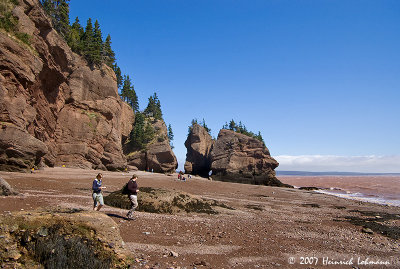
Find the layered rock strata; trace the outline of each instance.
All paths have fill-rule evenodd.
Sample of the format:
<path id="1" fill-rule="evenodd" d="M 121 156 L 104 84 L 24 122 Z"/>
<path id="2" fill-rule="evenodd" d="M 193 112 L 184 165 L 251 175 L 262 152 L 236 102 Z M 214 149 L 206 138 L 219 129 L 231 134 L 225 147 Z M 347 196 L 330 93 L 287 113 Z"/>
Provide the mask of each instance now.
<path id="1" fill-rule="evenodd" d="M 19 32 L 30 34 L 30 45 L 24 44 L 11 34 L 1 31 L 0 38 L 0 170 L 25 170 L 35 166 L 44 165 L 62 165 L 113 170 L 126 168 L 126 160 L 122 151 L 122 141 L 128 137 L 134 120 L 134 115 L 131 108 L 119 99 L 115 74 L 109 67 L 104 65 L 100 69 L 90 68 L 82 57 L 72 52 L 66 43 L 52 27 L 51 22 L 46 16 L 38 0 L 26 0 L 14 8 L 13 13 L 18 19 Z"/>
<path id="2" fill-rule="evenodd" d="M 275 159 L 270 156 L 270 153 L 264 143 L 254 138 L 229 130 L 221 129 L 216 142 L 211 153 L 211 160 L 212 158 L 211 168 L 214 179 L 225 181 L 274 186 L 286 186 L 282 183 L 277 179 L 274 169 L 280 164 Z"/>
<path id="3" fill-rule="evenodd" d="M 206 129 L 198 124 L 194 124 L 191 128 L 187 139 L 185 142 L 185 147 L 187 148 L 186 161 L 184 167 L 186 173 L 195 175 L 199 175 L 204 177 L 208 176 L 211 166 L 211 151 L 213 147 L 214 141 L 211 136 L 206 130 Z"/>

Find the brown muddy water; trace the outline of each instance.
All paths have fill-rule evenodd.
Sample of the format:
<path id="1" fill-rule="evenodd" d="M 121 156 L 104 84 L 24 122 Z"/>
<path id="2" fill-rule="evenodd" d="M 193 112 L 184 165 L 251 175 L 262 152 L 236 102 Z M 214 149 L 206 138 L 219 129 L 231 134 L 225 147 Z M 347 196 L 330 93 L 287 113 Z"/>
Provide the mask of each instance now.
<path id="1" fill-rule="evenodd" d="M 322 189 L 317 191 L 319 192 L 334 195 L 344 198 L 376 203 L 395 206 L 400 206 L 400 176 L 378 176 L 373 175 L 369 176 L 279 176 L 278 178 L 284 183 L 290 184 L 296 187 L 317 187 Z"/>

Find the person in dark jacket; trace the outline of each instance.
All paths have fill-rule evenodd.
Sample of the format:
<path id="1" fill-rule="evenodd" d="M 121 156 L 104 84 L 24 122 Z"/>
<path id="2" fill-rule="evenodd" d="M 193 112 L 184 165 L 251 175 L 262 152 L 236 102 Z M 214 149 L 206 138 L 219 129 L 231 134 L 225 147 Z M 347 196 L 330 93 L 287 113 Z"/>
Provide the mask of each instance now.
<path id="1" fill-rule="evenodd" d="M 133 214 L 138 205 L 137 198 L 137 192 L 139 192 L 138 186 L 136 181 L 137 179 L 137 177 L 134 173 L 127 184 L 127 190 L 128 196 L 131 202 L 131 208 L 128 213 L 127 216 L 127 217 L 129 220 L 133 220 L 134 219 Z"/>
<path id="2" fill-rule="evenodd" d="M 100 173 L 99 173 L 94 180 L 92 184 L 92 197 L 94 202 L 93 209 L 98 211 L 104 206 L 104 202 L 102 193 L 102 189 L 106 188 L 102 186 L 102 181 L 103 175 Z"/>

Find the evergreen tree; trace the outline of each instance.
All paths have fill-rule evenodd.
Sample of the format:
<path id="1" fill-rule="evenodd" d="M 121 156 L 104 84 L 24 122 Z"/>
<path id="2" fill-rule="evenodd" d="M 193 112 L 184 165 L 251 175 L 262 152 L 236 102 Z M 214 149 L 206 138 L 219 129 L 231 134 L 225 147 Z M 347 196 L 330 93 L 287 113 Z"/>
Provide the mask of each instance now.
<path id="1" fill-rule="evenodd" d="M 93 63 L 95 66 L 100 67 L 102 63 L 103 47 L 102 35 L 100 27 L 98 20 L 96 20 L 94 25 L 93 40 L 93 48 L 92 55 Z"/>
<path id="2" fill-rule="evenodd" d="M 90 65 L 93 65 L 94 63 L 94 42 L 93 38 L 94 34 L 93 31 L 93 27 L 92 22 L 90 17 L 87 21 L 87 26 L 86 24 L 85 32 L 83 38 L 83 43 L 84 45 L 83 50 L 83 54 Z"/>
<path id="3" fill-rule="evenodd" d="M 236 132 L 237 131 L 237 127 L 236 124 L 233 119 L 229 122 L 229 130 L 232 130 Z"/>
<path id="4" fill-rule="evenodd" d="M 130 75 L 124 76 L 123 84 L 120 95 L 123 101 L 127 102 L 132 108 L 135 112 L 139 111 L 139 107 L 138 98 L 134 89 L 134 87 L 129 76 Z"/>
<path id="5" fill-rule="evenodd" d="M 226 122 L 222 129 L 226 129 L 234 131 L 254 138 L 260 141 L 265 145 L 264 141 L 260 132 L 260 130 L 257 134 L 257 135 L 251 131 L 248 131 L 245 125 L 240 121 L 239 122 L 237 125 L 233 119 L 228 123 L 230 124 L 227 123 Z"/>
<path id="6" fill-rule="evenodd" d="M 208 127 L 205 122 L 205 121 L 203 117 L 202 126 L 208 133 L 209 134 L 211 135 L 211 129 L 209 128 Z"/>
<path id="7" fill-rule="evenodd" d="M 121 89 L 123 82 L 123 78 L 120 67 L 115 63 L 114 65 L 113 63 L 113 69 L 116 76 L 117 81 L 117 85 L 118 89 Z"/>
<path id="8" fill-rule="evenodd" d="M 171 124 L 169 124 L 168 127 L 168 137 L 170 144 L 171 148 L 173 149 L 174 147 L 172 143 L 172 142 L 174 138 L 174 136 Z"/>
<path id="9" fill-rule="evenodd" d="M 254 137 L 257 139 L 262 142 L 263 142 L 264 146 L 265 144 L 265 143 L 262 136 L 260 131 L 258 131 L 258 134 Z"/>
<path id="10" fill-rule="evenodd" d="M 70 27 L 69 22 L 69 4 L 70 0 L 39 0 L 46 12 L 50 17 L 54 28 L 67 42 L 73 51 L 85 57 L 85 58 L 91 66 L 101 67 L 102 63 L 104 63 L 113 68 L 113 65 L 115 61 L 115 54 L 111 47 L 111 38 L 108 34 L 106 41 L 103 42 L 100 26 L 98 21 L 96 20 L 93 28 L 91 18 L 88 19 L 85 32 L 79 22 L 78 16 Z M 3 25 L 2 17 L 0 17 L 0 27 L 6 29 L 8 32 L 7 25 Z M 17 0 L 9 0 L 12 1 L 19 1 Z"/>
<path id="11" fill-rule="evenodd" d="M 68 39 L 70 27 L 69 24 L 69 0 L 42 0 L 41 3 L 43 7 L 46 12 L 51 18 L 53 26 L 62 37 L 66 40 Z"/>
<path id="12" fill-rule="evenodd" d="M 156 119 L 162 119 L 162 114 L 160 101 L 156 93 L 154 93 L 152 97 L 151 95 L 148 100 L 148 104 L 144 112 L 146 115 L 154 117 Z"/>
<path id="13" fill-rule="evenodd" d="M 135 112 L 139 111 L 139 107 L 138 98 L 134 89 L 133 83 L 128 91 L 127 96 L 127 101 Z"/>
<path id="14" fill-rule="evenodd" d="M 44 9 L 49 16 L 53 19 L 55 17 L 55 13 L 56 9 L 55 2 L 54 0 L 41 0 L 41 3 Z"/>
<path id="15" fill-rule="evenodd" d="M 130 136 L 130 143 L 134 150 L 135 149 L 140 150 L 145 148 L 148 143 L 152 141 L 155 135 L 155 133 L 153 128 L 147 121 L 146 123 L 145 117 L 143 113 L 137 112 L 135 118 L 135 122 L 132 130 Z"/>
<path id="16" fill-rule="evenodd" d="M 66 41 L 68 37 L 70 29 L 69 14 L 69 0 L 60 0 L 56 2 L 58 3 L 56 17 L 57 20 L 56 29 Z"/>
<path id="17" fill-rule="evenodd" d="M 123 85 L 121 91 L 121 97 L 123 101 L 127 101 L 127 100 L 131 86 L 131 79 L 130 81 L 129 75 L 124 75 L 123 80 Z"/>
<path id="18" fill-rule="evenodd" d="M 82 54 L 83 46 L 83 42 L 84 30 L 82 26 L 80 24 L 79 19 L 80 18 L 76 17 L 75 21 L 72 25 L 70 30 L 68 40 L 67 39 L 68 44 L 74 52 L 79 53 L 77 54 Z"/>
<path id="19" fill-rule="evenodd" d="M 192 119 L 191 124 L 188 128 L 188 133 L 190 136 L 190 132 L 191 134 L 193 128 L 195 124 L 199 124 L 198 123 L 197 119 Z"/>
<path id="20" fill-rule="evenodd" d="M 113 67 L 113 65 L 115 61 L 115 54 L 111 47 L 111 37 L 112 36 L 108 35 L 104 43 L 103 54 L 103 60 L 105 64 L 111 67 Z"/>

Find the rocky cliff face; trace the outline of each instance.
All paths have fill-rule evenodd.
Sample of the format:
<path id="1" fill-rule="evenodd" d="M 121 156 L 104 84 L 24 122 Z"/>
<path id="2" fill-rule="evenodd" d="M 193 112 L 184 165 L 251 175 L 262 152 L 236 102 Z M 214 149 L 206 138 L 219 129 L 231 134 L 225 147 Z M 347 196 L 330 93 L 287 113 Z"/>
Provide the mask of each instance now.
<path id="1" fill-rule="evenodd" d="M 222 129 L 219 133 L 218 137 L 211 154 L 212 163 L 211 168 L 213 172 L 213 179 L 236 182 L 275 186 L 285 186 L 276 177 L 274 169 L 280 164 L 271 157 L 269 151 L 262 142 L 254 138 L 229 130 Z"/>
<path id="2" fill-rule="evenodd" d="M 207 176 L 209 171 L 212 170 L 212 178 L 217 180 L 235 182 L 276 186 L 290 186 L 280 182 L 276 177 L 274 169 L 279 165 L 277 161 L 271 157 L 269 151 L 262 142 L 254 138 L 229 130 L 221 129 L 217 139 L 214 143 L 205 134 L 199 127 L 194 127 L 194 132 L 189 135 L 185 145 L 188 149 L 187 158 L 185 169 L 187 173 L 193 173 L 194 170 L 198 174 Z"/>
<path id="3" fill-rule="evenodd" d="M 168 131 L 164 121 L 160 120 L 155 120 L 152 124 L 155 131 L 155 136 L 153 140 L 147 145 L 145 149 L 138 151 L 133 151 L 127 147 L 125 148 L 125 152 L 127 155 L 128 161 L 128 165 L 134 166 L 141 170 L 152 171 L 160 173 L 170 173 L 175 172 L 178 165 L 176 157 L 171 148 L 168 138 Z"/>
<path id="4" fill-rule="evenodd" d="M 0 31 L 0 170 L 22 170 L 43 164 L 51 166 L 63 164 L 85 168 L 120 169 L 126 167 L 126 159 L 122 152 L 122 141 L 128 137 L 135 117 L 130 107 L 119 99 L 115 75 L 111 69 L 105 65 L 100 69 L 91 69 L 83 58 L 73 52 L 52 27 L 50 22 L 37 0 L 25 0 L 12 11 L 19 20 L 19 31 L 30 35 L 31 46 L 22 43 L 10 34 Z"/>
<path id="5" fill-rule="evenodd" d="M 203 127 L 198 124 L 194 124 L 191 128 L 191 130 L 186 141 L 185 142 L 185 146 L 187 149 L 186 161 L 184 167 L 186 173 L 195 175 L 199 175 L 204 177 L 208 176 L 208 174 L 211 168 L 211 151 L 213 147 L 214 142 L 212 138 L 207 131 Z"/>

